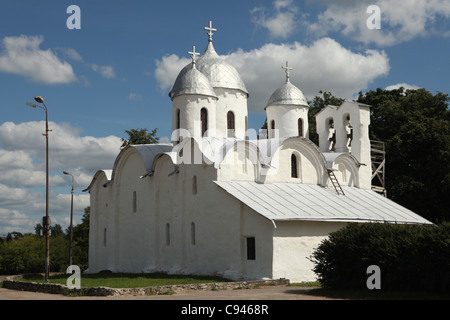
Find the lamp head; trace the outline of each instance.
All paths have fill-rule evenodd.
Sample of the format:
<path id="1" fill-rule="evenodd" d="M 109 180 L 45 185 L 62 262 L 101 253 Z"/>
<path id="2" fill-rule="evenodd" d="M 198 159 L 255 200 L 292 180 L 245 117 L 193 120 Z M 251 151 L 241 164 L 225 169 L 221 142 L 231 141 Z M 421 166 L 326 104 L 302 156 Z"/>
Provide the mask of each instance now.
<path id="1" fill-rule="evenodd" d="M 29 107 L 30 106 L 34 108 L 37 108 L 38 106 L 37 105 L 33 103 L 28 102 L 26 103 Z"/>
<path id="2" fill-rule="evenodd" d="M 35 101 L 39 103 L 43 103 L 44 101 L 42 97 L 41 96 L 37 96 L 33 99 L 35 99 Z"/>

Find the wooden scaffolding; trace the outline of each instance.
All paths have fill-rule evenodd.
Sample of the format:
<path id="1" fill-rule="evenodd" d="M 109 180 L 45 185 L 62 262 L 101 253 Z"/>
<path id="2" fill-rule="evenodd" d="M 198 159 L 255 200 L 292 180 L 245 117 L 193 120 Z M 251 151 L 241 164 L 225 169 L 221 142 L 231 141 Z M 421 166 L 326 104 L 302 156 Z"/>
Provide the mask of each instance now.
<path id="1" fill-rule="evenodd" d="M 372 190 L 383 195 L 383 196 L 387 197 L 387 192 L 385 186 L 385 146 L 384 142 L 380 141 L 371 140 L 371 152 L 372 178 L 371 176 L 372 182 L 372 187 L 371 185 Z"/>

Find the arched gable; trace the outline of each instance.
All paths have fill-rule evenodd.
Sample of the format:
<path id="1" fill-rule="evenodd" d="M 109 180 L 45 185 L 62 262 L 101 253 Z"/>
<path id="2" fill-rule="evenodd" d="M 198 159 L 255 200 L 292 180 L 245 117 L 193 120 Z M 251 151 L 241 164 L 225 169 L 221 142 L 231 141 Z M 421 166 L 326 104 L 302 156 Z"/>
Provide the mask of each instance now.
<path id="1" fill-rule="evenodd" d="M 327 169 L 335 171 L 335 175 L 341 185 L 360 187 L 359 178 L 359 168 L 362 164 L 352 155 L 347 153 L 328 153 L 324 155 L 326 159 L 327 163 Z"/>
<path id="2" fill-rule="evenodd" d="M 281 142 L 271 158 L 270 163 L 270 168 L 265 170 L 262 174 L 261 179 L 265 182 L 292 182 L 325 185 L 327 174 L 326 160 L 316 145 L 306 138 L 300 137 L 292 137 Z M 297 178 L 293 178 L 291 175 L 291 166 L 292 154 L 294 154 L 298 163 L 297 174 Z"/>

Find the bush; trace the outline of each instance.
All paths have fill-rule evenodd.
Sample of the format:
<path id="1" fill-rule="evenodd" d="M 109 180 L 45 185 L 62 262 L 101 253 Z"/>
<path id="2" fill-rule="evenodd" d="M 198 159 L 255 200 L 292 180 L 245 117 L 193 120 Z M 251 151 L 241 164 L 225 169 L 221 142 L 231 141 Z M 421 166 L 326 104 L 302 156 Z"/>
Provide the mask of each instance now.
<path id="1" fill-rule="evenodd" d="M 406 225 L 371 223 L 364 224 L 350 224 L 337 232 L 331 233 L 329 237 L 320 244 L 310 259 L 315 263 L 314 270 L 323 287 L 338 289 L 367 289 L 366 284 L 368 276 L 366 272 L 369 265 L 379 265 L 381 272 L 381 285 L 384 290 L 450 292 L 450 224 L 446 223 L 439 225 Z"/>

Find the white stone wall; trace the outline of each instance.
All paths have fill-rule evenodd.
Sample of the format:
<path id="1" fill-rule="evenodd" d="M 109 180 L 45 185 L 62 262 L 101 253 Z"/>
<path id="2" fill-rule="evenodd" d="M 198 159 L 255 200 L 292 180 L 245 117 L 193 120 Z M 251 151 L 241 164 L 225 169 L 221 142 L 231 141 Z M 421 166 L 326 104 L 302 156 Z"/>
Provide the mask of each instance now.
<path id="1" fill-rule="evenodd" d="M 313 271 L 314 264 L 308 259 L 320 243 L 327 237 L 330 232 L 336 231 L 345 226 L 345 223 L 318 222 L 298 221 L 276 221 L 277 228 L 273 230 L 273 279 L 282 278 L 288 278 L 292 282 L 305 282 L 316 281 L 317 277 Z"/>
<path id="2" fill-rule="evenodd" d="M 269 137 L 272 138 L 278 137 L 281 138 L 286 138 L 299 136 L 298 131 L 298 119 L 302 118 L 303 122 L 303 137 L 309 138 L 309 132 L 308 115 L 309 107 L 304 107 L 292 105 L 278 105 L 276 106 L 269 106 L 266 108 L 267 118 L 267 125 Z M 278 132 L 272 132 L 271 127 L 271 123 L 273 119 L 275 122 L 275 130 L 278 130 Z"/>
<path id="3" fill-rule="evenodd" d="M 370 106 L 359 104 L 355 102 L 345 101 L 340 107 L 330 106 L 325 107 L 321 112 L 316 115 L 316 125 L 319 136 L 319 147 L 322 152 L 331 152 L 329 139 L 335 131 L 336 142 L 334 148 L 334 152 L 350 152 L 362 165 L 358 169 L 358 183 L 353 184 L 364 189 L 371 189 L 371 173 L 372 175 L 369 132 L 370 118 Z M 348 116 L 353 129 L 353 138 L 351 142 L 351 148 L 348 148 L 348 141 L 347 137 L 348 125 Z M 329 123 L 329 119 L 333 119 L 334 128 L 330 128 Z"/>
<path id="4" fill-rule="evenodd" d="M 228 137 L 227 128 L 227 114 L 229 111 L 233 112 L 235 120 L 235 137 L 239 139 L 245 139 L 246 136 L 248 111 L 247 106 L 247 94 L 239 90 L 222 88 L 214 88 L 214 90 L 218 98 L 219 98 L 216 105 L 216 128 L 217 130 L 216 137 Z"/>

